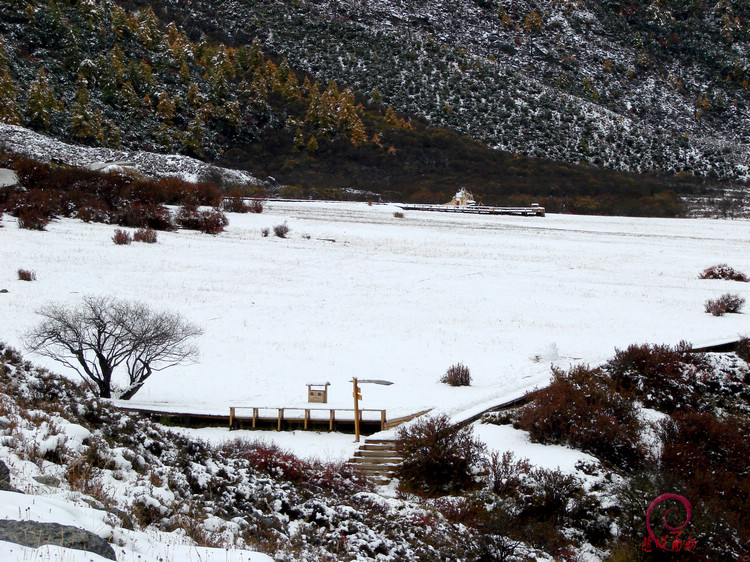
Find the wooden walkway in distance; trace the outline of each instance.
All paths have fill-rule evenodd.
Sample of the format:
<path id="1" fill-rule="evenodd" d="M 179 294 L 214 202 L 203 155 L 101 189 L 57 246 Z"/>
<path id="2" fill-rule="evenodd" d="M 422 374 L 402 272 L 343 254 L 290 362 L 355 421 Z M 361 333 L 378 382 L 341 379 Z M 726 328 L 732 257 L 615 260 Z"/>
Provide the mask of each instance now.
<path id="1" fill-rule="evenodd" d="M 307 408 L 249 407 L 231 406 L 228 414 L 207 414 L 140 407 L 119 406 L 120 410 L 135 413 L 165 424 L 170 424 L 188 427 L 226 427 L 230 429 L 274 429 L 278 431 L 299 429 L 306 430 L 354 432 L 354 410 L 337 408 Z M 396 418 L 388 419 L 386 409 L 360 409 L 360 431 L 366 435 L 390 429 L 427 412 L 427 410 Z"/>
<path id="2" fill-rule="evenodd" d="M 404 210 L 430 211 L 434 212 L 476 214 L 498 215 L 537 216 L 545 217 L 545 208 L 537 205 L 533 205 L 528 207 L 501 207 L 478 205 L 468 205 L 464 206 L 431 204 L 395 204 L 399 207 Z"/>

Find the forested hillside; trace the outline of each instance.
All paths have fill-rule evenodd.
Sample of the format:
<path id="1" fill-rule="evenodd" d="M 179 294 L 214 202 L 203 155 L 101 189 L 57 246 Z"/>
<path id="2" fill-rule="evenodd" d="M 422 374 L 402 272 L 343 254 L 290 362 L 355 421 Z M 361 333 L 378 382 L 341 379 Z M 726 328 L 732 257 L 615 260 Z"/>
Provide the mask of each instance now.
<path id="1" fill-rule="evenodd" d="M 661 0 L 652 2 L 464 1 L 422 3 L 179 1 L 68 2 L 4 1 L 0 22 L 0 121 L 24 125 L 58 138 L 85 144 L 186 154 L 273 178 L 289 196 L 341 197 L 347 188 L 375 192 L 388 199 L 434 202 L 447 200 L 458 185 L 468 185 L 485 204 L 543 203 L 551 211 L 675 216 L 687 212 L 682 197 L 731 192 L 734 205 L 742 205 L 748 172 L 747 139 L 750 129 L 746 106 L 750 98 L 747 4 L 734 0 L 716 3 Z"/>

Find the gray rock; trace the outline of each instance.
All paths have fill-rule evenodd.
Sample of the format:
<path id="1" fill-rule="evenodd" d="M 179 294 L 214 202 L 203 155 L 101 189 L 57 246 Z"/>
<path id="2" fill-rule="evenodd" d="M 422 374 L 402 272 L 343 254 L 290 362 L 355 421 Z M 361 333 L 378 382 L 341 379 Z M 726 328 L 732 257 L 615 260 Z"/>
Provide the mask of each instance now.
<path id="1" fill-rule="evenodd" d="M 19 492 L 10 485 L 10 471 L 6 464 L 2 461 L 0 461 L 0 490 L 6 491 Z"/>
<path id="2" fill-rule="evenodd" d="M 34 480 L 44 485 L 52 487 L 59 487 L 60 483 L 60 479 L 50 475 L 42 475 L 33 477 Z"/>
<path id="3" fill-rule="evenodd" d="M 116 560 L 115 552 L 109 543 L 100 537 L 88 531 L 71 526 L 66 526 L 55 523 L 43 523 L 32 521 L 0 520 L 0 540 L 9 542 L 33 548 L 46 544 L 91 552 L 110 560 Z"/>

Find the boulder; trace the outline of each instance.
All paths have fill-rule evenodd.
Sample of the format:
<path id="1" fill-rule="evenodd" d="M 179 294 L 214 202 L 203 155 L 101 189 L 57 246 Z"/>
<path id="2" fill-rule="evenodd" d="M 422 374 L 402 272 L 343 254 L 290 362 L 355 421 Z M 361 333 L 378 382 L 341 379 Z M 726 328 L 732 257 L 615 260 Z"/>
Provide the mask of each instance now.
<path id="1" fill-rule="evenodd" d="M 0 520 L 0 540 L 34 548 L 46 544 L 90 552 L 111 560 L 116 560 L 115 552 L 109 543 L 97 535 L 77 527 L 61 525 L 57 523 L 43 523 L 32 521 Z"/>

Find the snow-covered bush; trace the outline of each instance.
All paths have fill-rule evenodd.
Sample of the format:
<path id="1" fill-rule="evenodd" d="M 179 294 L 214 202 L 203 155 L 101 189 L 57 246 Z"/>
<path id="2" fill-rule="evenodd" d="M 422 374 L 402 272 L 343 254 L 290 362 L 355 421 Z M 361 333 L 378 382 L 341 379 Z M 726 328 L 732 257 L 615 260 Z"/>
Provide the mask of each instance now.
<path id="1" fill-rule="evenodd" d="M 716 299 L 710 299 L 705 302 L 705 312 L 710 313 L 714 316 L 722 316 L 727 313 L 739 313 L 744 305 L 745 299 L 736 294 L 727 293 Z"/>
<path id="2" fill-rule="evenodd" d="M 152 244 L 157 242 L 157 234 L 155 230 L 151 228 L 141 228 L 136 231 L 133 235 L 133 241 L 140 242 Z"/>
<path id="3" fill-rule="evenodd" d="M 750 279 L 743 273 L 734 269 L 726 264 L 721 264 L 713 266 L 706 269 L 699 275 L 699 279 L 716 279 L 746 282 L 750 281 Z"/>
<path id="4" fill-rule="evenodd" d="M 133 238 L 129 232 L 121 229 L 116 229 L 114 234 L 112 238 L 113 242 L 117 245 L 129 245 L 133 240 Z"/>
<path id="5" fill-rule="evenodd" d="M 470 369 L 461 363 L 450 366 L 440 380 L 441 383 L 449 384 L 451 386 L 470 386 L 471 382 L 471 378 Z"/>
<path id="6" fill-rule="evenodd" d="M 290 230 L 290 227 L 285 223 L 278 225 L 274 226 L 273 229 L 275 236 L 282 238 L 286 238 L 286 237 Z"/>
<path id="7" fill-rule="evenodd" d="M 190 205 L 181 207 L 176 218 L 176 222 L 184 229 L 195 230 L 208 234 L 220 234 L 228 224 L 228 220 L 222 212 L 215 209 L 199 209 Z"/>
<path id="8" fill-rule="evenodd" d="M 26 281 L 32 281 L 36 280 L 36 274 L 34 271 L 23 269 L 18 269 L 17 274 L 19 280 Z"/>
<path id="9" fill-rule="evenodd" d="M 700 398 L 700 392 L 695 385 L 711 371 L 710 366 L 704 355 L 692 351 L 692 347 L 684 341 L 674 347 L 666 345 L 630 345 L 626 350 L 616 350 L 614 357 L 605 364 L 604 370 L 612 380 L 615 388 L 622 393 L 630 393 L 643 402 L 645 406 L 670 413 L 676 409 L 684 408 L 697 405 Z"/>
<path id="10" fill-rule="evenodd" d="M 398 440 L 397 448 L 404 460 L 397 470 L 402 488 L 408 491 L 429 495 L 464 490 L 475 484 L 473 469 L 479 465 L 484 448 L 483 443 L 476 439 L 470 426 L 460 428 L 454 427 L 448 416 L 443 414 L 433 417 L 422 417 L 398 430 Z"/>
<path id="11" fill-rule="evenodd" d="M 645 460 L 645 451 L 640 441 L 641 426 L 632 402 L 617 391 L 601 369 L 593 369 L 578 365 L 567 372 L 553 368 L 553 379 L 549 386 L 532 395 L 531 402 L 523 408 L 520 418 L 520 427 L 529 431 L 532 441 L 567 444 L 593 454 L 611 463 L 618 468 L 631 471 L 641 467 Z"/>

